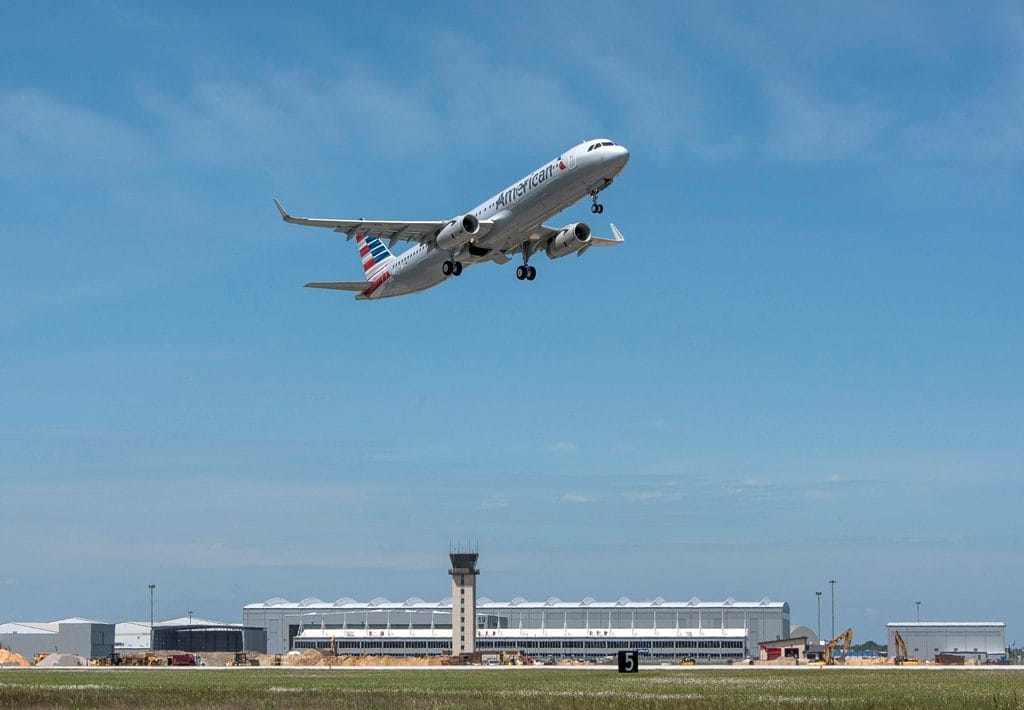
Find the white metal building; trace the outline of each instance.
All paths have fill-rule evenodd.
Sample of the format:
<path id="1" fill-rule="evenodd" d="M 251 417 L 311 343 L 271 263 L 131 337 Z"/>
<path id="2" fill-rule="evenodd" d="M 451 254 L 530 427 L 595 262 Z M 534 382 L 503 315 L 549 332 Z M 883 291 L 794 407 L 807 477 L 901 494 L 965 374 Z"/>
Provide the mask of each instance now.
<path id="1" fill-rule="evenodd" d="M 891 622 L 887 624 L 890 654 L 895 647 L 895 631 L 899 632 L 907 646 L 909 656 L 923 661 L 933 661 L 937 653 L 948 653 L 975 659 L 983 663 L 1002 660 L 1006 658 L 1005 623 L 1001 622 Z"/>
<path id="2" fill-rule="evenodd" d="M 88 658 L 109 657 L 114 650 L 115 625 L 76 617 L 52 622 L 15 622 L 0 624 L 0 646 L 19 654 L 31 661 L 37 653 L 63 653 L 79 655 Z"/>
<path id="3" fill-rule="evenodd" d="M 587 598 L 578 602 L 564 602 L 556 598 L 534 603 L 521 598 L 499 603 L 482 596 L 477 603 L 477 651 L 522 650 L 532 655 L 561 657 L 592 658 L 613 655 L 618 649 L 639 648 L 661 661 L 689 656 L 705 661 L 734 660 L 758 655 L 757 642 L 789 637 L 790 627 L 789 604 L 764 599 L 759 602 L 704 602 L 695 598 L 684 602 L 654 601 L 636 602 L 623 598 L 609 603 Z M 243 625 L 266 628 L 268 654 L 313 647 L 337 649 L 339 653 L 404 655 L 449 654 L 451 647 L 451 599 L 428 603 L 416 597 L 396 604 L 380 597 L 367 603 L 345 598 L 330 603 L 311 597 L 295 603 L 279 598 L 243 607 Z"/>

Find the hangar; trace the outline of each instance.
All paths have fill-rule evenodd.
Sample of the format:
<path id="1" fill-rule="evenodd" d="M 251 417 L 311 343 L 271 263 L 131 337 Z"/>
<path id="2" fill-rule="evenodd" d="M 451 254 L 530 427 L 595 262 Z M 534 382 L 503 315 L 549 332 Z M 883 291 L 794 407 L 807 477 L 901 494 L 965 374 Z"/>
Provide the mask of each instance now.
<path id="1" fill-rule="evenodd" d="M 87 658 L 109 657 L 113 653 L 114 647 L 115 629 L 114 625 L 82 618 L 74 617 L 52 622 L 15 622 L 0 624 L 0 646 L 19 654 L 29 660 L 39 653 L 57 653 L 78 655 Z"/>
<path id="2" fill-rule="evenodd" d="M 635 602 L 625 598 L 604 602 L 589 598 L 567 602 L 553 597 L 540 603 L 518 598 L 500 603 L 481 596 L 476 605 L 477 627 L 476 650 L 486 652 L 522 650 L 532 655 L 580 658 L 594 658 L 614 654 L 618 649 L 637 648 L 662 661 L 690 657 L 706 661 L 733 660 L 757 656 L 759 642 L 787 638 L 791 629 L 789 604 L 765 599 L 754 603 L 729 599 L 720 602 L 656 600 Z M 308 648 L 336 648 L 339 653 L 394 655 L 448 654 L 452 648 L 451 598 L 431 603 L 418 598 L 393 603 L 381 597 L 361 603 L 346 597 L 329 603 L 313 597 L 294 603 L 278 597 L 243 607 L 243 626 L 266 628 L 268 654 Z"/>
<path id="3" fill-rule="evenodd" d="M 150 650 L 151 641 L 153 650 L 173 650 L 203 652 L 238 652 L 245 651 L 264 653 L 266 636 L 263 629 L 246 628 L 238 624 L 228 624 L 192 616 L 187 616 L 155 623 L 151 634 L 149 622 L 137 621 L 127 621 L 116 624 L 116 650 L 126 652 Z"/>
<path id="4" fill-rule="evenodd" d="M 973 659 L 983 663 L 1005 660 L 1007 653 L 1005 639 L 1005 622 L 889 622 L 887 626 L 889 649 L 896 648 L 895 633 L 899 632 L 907 646 L 908 657 L 924 661 L 933 661 L 937 654 L 951 654 Z"/>

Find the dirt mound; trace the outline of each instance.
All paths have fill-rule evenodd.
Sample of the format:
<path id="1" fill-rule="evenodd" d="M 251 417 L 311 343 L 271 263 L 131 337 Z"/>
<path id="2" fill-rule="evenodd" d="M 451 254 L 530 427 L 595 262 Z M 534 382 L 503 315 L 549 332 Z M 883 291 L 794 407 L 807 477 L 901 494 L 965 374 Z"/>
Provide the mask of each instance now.
<path id="1" fill-rule="evenodd" d="M 282 663 L 285 665 L 311 666 L 320 665 L 320 661 L 328 656 L 328 654 L 318 649 L 309 649 L 297 655 L 289 653 L 282 658 Z"/>
<path id="2" fill-rule="evenodd" d="M 13 664 L 22 667 L 29 667 L 29 662 L 23 657 L 16 653 L 0 648 L 0 665 L 9 665 Z"/>
<path id="3" fill-rule="evenodd" d="M 80 656 L 73 654 L 53 653 L 48 655 L 37 663 L 37 667 L 58 667 L 81 666 L 89 666 L 88 660 Z"/>
<path id="4" fill-rule="evenodd" d="M 329 666 L 346 667 L 380 666 L 411 667 L 445 665 L 450 662 L 448 657 L 440 655 L 403 657 L 370 655 L 335 655 L 319 649 L 308 649 L 301 654 L 284 656 L 281 661 L 286 665 L 313 666 L 325 667 Z"/>

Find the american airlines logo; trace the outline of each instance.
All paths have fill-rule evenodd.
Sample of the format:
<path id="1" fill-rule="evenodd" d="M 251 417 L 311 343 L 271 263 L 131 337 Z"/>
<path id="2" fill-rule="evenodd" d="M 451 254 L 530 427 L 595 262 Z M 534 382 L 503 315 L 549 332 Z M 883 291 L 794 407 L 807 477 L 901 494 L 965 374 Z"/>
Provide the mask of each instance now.
<path id="1" fill-rule="evenodd" d="M 522 198 L 527 192 L 542 184 L 556 173 L 556 169 L 560 171 L 566 169 L 560 157 L 556 164 L 552 163 L 534 173 L 517 184 L 499 195 L 496 201 L 496 206 L 504 206 L 515 202 Z"/>

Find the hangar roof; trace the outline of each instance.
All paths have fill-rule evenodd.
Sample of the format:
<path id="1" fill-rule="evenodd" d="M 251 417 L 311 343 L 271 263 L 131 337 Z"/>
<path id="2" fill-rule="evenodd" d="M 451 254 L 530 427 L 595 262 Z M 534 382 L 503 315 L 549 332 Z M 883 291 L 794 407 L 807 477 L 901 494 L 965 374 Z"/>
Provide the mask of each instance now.
<path id="1" fill-rule="evenodd" d="M 154 626 L 157 628 L 163 627 L 182 626 L 199 626 L 220 627 L 235 626 L 238 624 L 226 624 L 221 622 L 201 618 L 193 615 L 191 622 L 187 616 L 168 620 L 155 622 Z M 126 621 L 120 622 L 116 625 L 118 632 L 129 633 L 135 632 L 140 633 L 144 632 L 147 633 L 150 627 L 149 621 Z"/>
<path id="2" fill-rule="evenodd" d="M 568 609 L 577 608 L 611 609 L 620 608 L 636 609 L 640 608 L 705 609 L 719 609 L 728 608 L 747 609 L 782 608 L 787 607 L 786 603 L 765 598 L 758 602 L 742 602 L 732 599 L 716 602 L 705 602 L 695 597 L 687 601 L 670 602 L 659 597 L 649 601 L 635 601 L 622 597 L 615 601 L 598 601 L 589 597 L 579 601 L 563 601 L 555 596 L 543 601 L 531 601 L 518 597 L 506 602 L 496 602 L 482 596 L 477 603 L 477 609 L 550 608 Z M 451 598 L 446 598 L 436 602 L 428 602 L 414 596 L 403 602 L 392 602 L 382 597 L 375 598 L 369 602 L 359 602 L 346 596 L 330 603 L 310 596 L 299 602 L 291 602 L 283 598 L 275 597 L 261 603 L 247 604 L 244 609 L 278 608 L 287 609 L 311 609 L 337 608 L 375 610 L 451 608 Z"/>
<path id="3" fill-rule="evenodd" d="M 895 626 L 906 627 L 1005 627 L 1005 622 L 997 622 L 993 621 L 987 622 L 936 622 L 932 621 L 926 622 L 918 622 L 891 622 L 887 623 L 887 627 Z"/>
<path id="4" fill-rule="evenodd" d="M 0 624 L 0 634 L 8 634 L 12 633 L 27 634 L 53 634 L 57 633 L 56 625 L 48 622 L 12 622 L 8 623 Z"/>
<path id="5" fill-rule="evenodd" d="M 49 622 L 12 622 L 0 624 L 0 633 L 49 634 L 54 634 L 59 632 L 59 626 L 63 624 L 102 624 L 106 623 L 78 617 L 70 617 L 70 618 Z"/>

